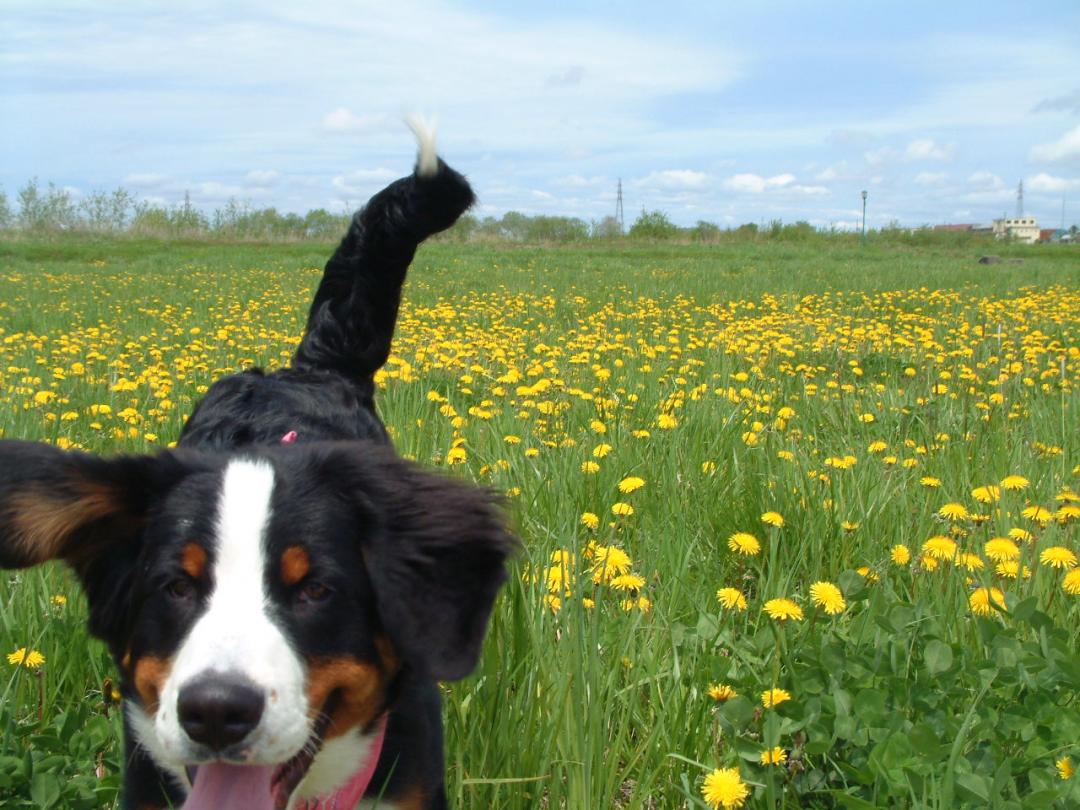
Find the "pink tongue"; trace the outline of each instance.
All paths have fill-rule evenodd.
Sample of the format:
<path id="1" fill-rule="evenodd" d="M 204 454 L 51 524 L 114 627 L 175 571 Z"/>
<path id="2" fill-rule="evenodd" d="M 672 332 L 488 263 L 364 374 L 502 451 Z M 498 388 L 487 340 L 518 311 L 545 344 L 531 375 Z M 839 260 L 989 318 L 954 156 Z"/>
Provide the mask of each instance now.
<path id="1" fill-rule="evenodd" d="M 198 766 L 193 788 L 183 806 L 183 810 L 275 810 L 270 785 L 275 766 L 244 766 L 215 762 Z"/>

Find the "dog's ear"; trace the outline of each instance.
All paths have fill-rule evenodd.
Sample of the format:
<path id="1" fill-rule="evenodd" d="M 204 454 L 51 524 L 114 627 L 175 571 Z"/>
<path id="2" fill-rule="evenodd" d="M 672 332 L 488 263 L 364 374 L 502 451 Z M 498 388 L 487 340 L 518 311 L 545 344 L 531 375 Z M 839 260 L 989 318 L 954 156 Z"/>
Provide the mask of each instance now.
<path id="1" fill-rule="evenodd" d="M 476 665 L 494 600 L 507 575 L 504 561 L 518 548 L 518 541 L 509 531 L 497 498 L 490 491 L 426 471 L 375 447 L 353 456 L 359 479 L 353 478 L 351 495 L 364 513 L 374 513 L 376 526 L 364 537 L 363 551 L 383 628 L 398 653 L 410 665 L 438 680 L 454 680 L 467 676 Z"/>
<path id="2" fill-rule="evenodd" d="M 57 559 L 67 562 L 79 575 L 91 605 L 90 630 L 105 638 L 124 612 L 122 596 L 137 554 L 139 537 L 149 510 L 192 467 L 173 453 L 105 459 L 83 452 L 67 452 L 42 443 L 0 440 L 0 568 L 22 568 Z"/>

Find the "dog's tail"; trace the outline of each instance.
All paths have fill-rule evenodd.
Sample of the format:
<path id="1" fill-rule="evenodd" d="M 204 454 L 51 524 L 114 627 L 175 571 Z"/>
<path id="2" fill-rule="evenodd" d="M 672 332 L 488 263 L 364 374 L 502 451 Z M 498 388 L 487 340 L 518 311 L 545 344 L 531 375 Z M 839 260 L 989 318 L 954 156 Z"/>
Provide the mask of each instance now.
<path id="1" fill-rule="evenodd" d="M 388 360 L 405 274 L 419 244 L 429 236 L 450 227 L 473 204 L 475 197 L 466 179 L 437 157 L 433 128 L 418 119 L 407 120 L 419 143 L 417 163 L 412 175 L 394 182 L 370 199 L 367 205 L 355 214 L 343 240 L 328 262 L 309 313 L 306 332 L 293 358 L 293 368 L 335 370 L 357 380 L 366 380 Z"/>

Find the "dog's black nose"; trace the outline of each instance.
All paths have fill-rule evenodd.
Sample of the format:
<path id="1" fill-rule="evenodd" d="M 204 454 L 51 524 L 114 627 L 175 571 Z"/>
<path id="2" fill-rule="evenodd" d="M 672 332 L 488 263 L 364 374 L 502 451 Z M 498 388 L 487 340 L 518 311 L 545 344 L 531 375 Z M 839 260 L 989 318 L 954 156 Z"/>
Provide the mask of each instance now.
<path id="1" fill-rule="evenodd" d="M 265 704 L 263 693 L 247 680 L 238 677 L 217 676 L 201 678 L 184 686 L 179 692 L 177 708 L 180 725 L 193 741 L 204 744 L 215 751 L 222 751 L 229 746 L 241 741 L 259 724 Z"/>

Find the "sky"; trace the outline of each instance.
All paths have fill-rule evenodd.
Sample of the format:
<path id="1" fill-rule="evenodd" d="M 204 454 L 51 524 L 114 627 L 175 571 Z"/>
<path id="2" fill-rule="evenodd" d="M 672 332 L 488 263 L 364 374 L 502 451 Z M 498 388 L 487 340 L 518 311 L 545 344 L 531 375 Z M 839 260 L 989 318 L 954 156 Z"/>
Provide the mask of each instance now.
<path id="1" fill-rule="evenodd" d="M 0 187 L 15 207 L 17 190 L 32 178 L 68 189 L 74 196 L 123 186 L 150 203 L 175 204 L 186 194 L 208 212 L 231 199 L 283 211 L 353 210 L 389 181 L 410 172 L 416 147 L 402 119 L 413 112 L 437 119 L 440 155 L 470 178 L 479 196 L 478 216 L 498 216 L 509 210 L 598 220 L 615 212 L 617 184 L 621 178 L 627 225 L 643 210 L 663 210 L 679 225 L 806 220 L 819 227 L 857 228 L 866 189 L 868 226 L 985 222 L 1016 211 L 1017 184 L 1023 180 L 1025 211 L 1046 228 L 1066 224 L 1080 222 L 1080 2 L 866 2 L 538 2 L 423 0 L 98 3 L 4 0 L 0 35 Z"/>

